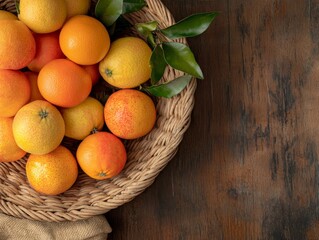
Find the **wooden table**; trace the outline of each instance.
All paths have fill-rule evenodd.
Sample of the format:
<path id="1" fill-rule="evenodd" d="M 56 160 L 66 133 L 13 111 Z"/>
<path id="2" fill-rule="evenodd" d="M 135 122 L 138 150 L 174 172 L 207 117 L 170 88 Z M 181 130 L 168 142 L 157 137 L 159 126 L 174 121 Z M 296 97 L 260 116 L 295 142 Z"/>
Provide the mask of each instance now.
<path id="1" fill-rule="evenodd" d="M 113 229 L 110 239 L 122 240 L 149 239 L 153 240 L 188 239 L 228 239 L 232 240 L 243 239 L 319 239 L 319 157 L 318 153 L 319 139 L 319 1 L 287 0 L 173 0 L 162 0 L 178 21 L 192 13 L 208 11 L 220 11 L 220 14 L 209 30 L 199 37 L 189 39 L 189 43 L 205 75 L 205 79 L 198 82 L 195 107 L 192 116 L 192 123 L 185 135 L 177 154 L 157 178 L 153 185 L 132 201 L 106 214 Z"/>

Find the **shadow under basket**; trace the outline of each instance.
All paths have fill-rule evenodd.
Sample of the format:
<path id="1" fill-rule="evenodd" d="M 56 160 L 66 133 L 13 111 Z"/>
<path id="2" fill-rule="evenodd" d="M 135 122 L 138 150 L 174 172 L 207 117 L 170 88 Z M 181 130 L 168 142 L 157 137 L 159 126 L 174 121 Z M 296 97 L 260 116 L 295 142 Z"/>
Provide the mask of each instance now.
<path id="1" fill-rule="evenodd" d="M 125 142 L 128 155 L 128 159 L 125 167 L 119 175 L 109 180 L 98 181 L 90 178 L 80 170 L 76 183 L 68 191 L 56 196 L 49 196 L 40 194 L 33 190 L 26 179 L 25 168 L 27 157 L 11 163 L 0 163 L 0 211 L 6 214 L 20 218 L 44 221 L 73 221 L 86 218 L 105 213 L 128 202 L 141 193 L 154 182 L 155 178 L 173 157 L 176 152 L 185 132 L 189 127 L 191 115 L 194 104 L 194 95 L 196 88 L 196 80 L 194 78 L 179 95 L 169 99 L 161 98 L 156 99 L 157 119 L 154 129 L 145 137 Z M 124 16 L 132 24 L 156 20 L 160 23 L 160 27 L 167 27 L 175 23 L 174 18 L 160 0 L 146 0 L 148 5 L 141 10 Z M 164 75 L 162 81 L 169 81 L 184 74 L 169 67 Z M 15 1 L 0 0 L 0 9 L 16 12 Z M 186 39 L 179 39 L 175 41 L 186 43 Z M 92 0 L 92 8 L 96 4 Z"/>

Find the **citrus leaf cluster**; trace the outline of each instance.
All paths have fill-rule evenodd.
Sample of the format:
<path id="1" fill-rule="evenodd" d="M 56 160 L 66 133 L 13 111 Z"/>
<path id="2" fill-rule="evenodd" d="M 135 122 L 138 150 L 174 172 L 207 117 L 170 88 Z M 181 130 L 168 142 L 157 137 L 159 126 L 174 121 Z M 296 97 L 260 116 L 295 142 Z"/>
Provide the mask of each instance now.
<path id="1" fill-rule="evenodd" d="M 143 0 L 99 0 L 96 5 L 95 10 L 95 14 L 98 19 L 106 26 L 109 27 L 116 23 L 117 19 L 119 19 L 121 15 L 137 11 L 141 9 L 145 6 L 146 6 L 146 2 Z"/>
<path id="2" fill-rule="evenodd" d="M 153 21 L 148 23 L 137 24 L 137 31 L 146 37 L 149 43 L 153 48 L 152 57 L 151 55 L 150 64 L 152 69 L 151 78 L 151 86 L 141 88 L 144 90 L 155 96 L 169 98 L 178 94 L 185 88 L 193 76 L 194 77 L 200 79 L 204 78 L 203 73 L 190 48 L 185 44 L 172 41 L 162 41 L 159 35 L 162 34 L 167 38 L 172 40 L 180 38 L 194 37 L 199 35 L 206 31 L 212 22 L 218 14 L 217 12 L 209 12 L 205 13 L 194 14 L 185 18 L 173 25 L 163 29 L 160 29 L 157 22 Z M 157 85 L 157 84 L 162 78 L 167 66 L 170 66 L 185 73 L 184 76 L 174 79 L 166 83 Z"/>
<path id="3" fill-rule="evenodd" d="M 150 85 L 141 86 L 141 90 L 158 97 L 170 98 L 180 93 L 185 88 L 192 78 L 202 79 L 204 78 L 202 70 L 197 62 L 193 53 L 189 46 L 183 43 L 180 43 L 174 40 L 181 38 L 195 37 L 205 32 L 209 27 L 218 14 L 218 12 L 206 12 L 191 15 L 166 28 L 160 28 L 158 21 L 152 21 L 144 23 L 139 23 L 135 25 L 136 30 L 147 39 L 148 43 L 152 49 L 152 53 L 150 61 L 150 65 L 152 70 L 151 74 Z M 120 21 L 123 14 L 129 13 L 137 11 L 146 6 L 146 2 L 143 0 L 99 0 L 96 5 L 95 12 L 96 17 L 104 24 L 111 29 L 116 28 L 117 21 Z M 163 76 L 168 66 L 185 73 L 185 75 L 161 84 L 159 83 Z"/>

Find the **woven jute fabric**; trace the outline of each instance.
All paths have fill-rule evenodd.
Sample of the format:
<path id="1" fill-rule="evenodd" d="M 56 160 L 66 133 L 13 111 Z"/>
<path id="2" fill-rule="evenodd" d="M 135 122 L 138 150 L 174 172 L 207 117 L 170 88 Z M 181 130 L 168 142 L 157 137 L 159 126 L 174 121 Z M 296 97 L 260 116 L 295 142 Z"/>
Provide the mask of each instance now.
<path id="1" fill-rule="evenodd" d="M 105 213 L 130 201 L 153 183 L 155 179 L 176 153 L 185 132 L 189 127 L 194 101 L 194 94 L 196 87 L 196 80 L 192 79 L 188 86 L 178 95 L 170 99 L 162 98 L 156 99 L 157 121 L 153 130 L 146 136 L 126 143 L 128 158 L 125 168 L 119 175 L 109 180 L 97 181 L 90 178 L 81 172 L 74 186 L 64 193 L 57 196 L 48 196 L 39 194 L 32 189 L 27 181 L 25 173 L 25 165 L 27 157 L 11 163 L 0 163 L 0 211 L 6 214 L 20 218 L 44 221 L 54 221 L 58 222 L 67 220 L 74 221 Z M 172 15 L 160 0 L 146 0 L 147 4 L 142 10 L 125 16 L 132 24 L 157 20 L 162 28 L 167 27 L 175 23 Z M 161 81 L 169 81 L 184 74 L 169 67 Z M 15 0 L 0 0 L 0 8 L 15 12 Z M 175 41 L 186 43 L 186 39 L 179 39 Z"/>
<path id="2" fill-rule="evenodd" d="M 102 215 L 96 216 L 86 219 L 75 221 L 52 222 L 42 221 L 38 221 L 26 219 L 22 219 L 6 215 L 0 213 L 0 240 L 55 240 L 57 239 L 62 240 L 106 240 L 109 234 L 112 230 L 109 224 L 106 219 Z"/>

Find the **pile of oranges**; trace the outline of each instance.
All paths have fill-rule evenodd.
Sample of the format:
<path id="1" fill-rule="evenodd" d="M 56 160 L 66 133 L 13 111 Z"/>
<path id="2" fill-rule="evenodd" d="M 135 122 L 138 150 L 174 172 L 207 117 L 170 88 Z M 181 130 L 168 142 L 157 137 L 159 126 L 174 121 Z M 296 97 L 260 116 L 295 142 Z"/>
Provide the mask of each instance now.
<path id="1" fill-rule="evenodd" d="M 156 109 L 151 97 L 138 90 L 138 86 L 148 81 L 151 73 L 149 62 L 152 49 L 139 37 L 122 37 L 111 41 L 108 31 L 103 24 L 93 17 L 88 15 L 91 0 L 20 0 L 18 16 L 0 9 L 0 162 L 18 161 L 27 155 L 26 172 L 27 180 L 34 189 L 42 194 L 55 195 L 65 192 L 74 184 L 77 178 L 79 167 L 90 177 L 100 180 L 114 177 L 122 171 L 128 158 L 123 141 L 139 138 L 149 133 L 154 126 L 156 119 Z M 106 81 L 112 92 L 104 104 L 91 96 L 93 86 L 100 81 Z M 72 152 L 62 144 L 65 137 L 78 140 L 79 144 L 75 152 Z"/>

